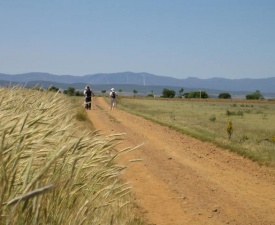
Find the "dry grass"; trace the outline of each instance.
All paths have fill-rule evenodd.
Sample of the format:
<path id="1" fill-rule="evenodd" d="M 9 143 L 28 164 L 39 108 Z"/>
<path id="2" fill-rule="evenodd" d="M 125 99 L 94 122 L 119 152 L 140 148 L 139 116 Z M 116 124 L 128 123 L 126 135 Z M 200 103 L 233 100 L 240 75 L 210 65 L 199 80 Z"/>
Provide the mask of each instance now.
<path id="1" fill-rule="evenodd" d="M 119 181 L 119 176 L 125 167 L 115 164 L 114 159 L 124 152 L 132 149 L 127 149 L 119 151 L 114 151 L 117 142 L 115 137 L 102 138 L 87 127 L 83 131 L 76 119 L 81 110 L 73 108 L 70 99 L 61 94 L 43 91 L 22 89 L 17 87 L 12 89 L 0 88 L 0 162 L 1 166 L 0 175 L 1 180 L 0 193 L 0 224 L 113 224 L 143 224 L 134 211 L 134 207 L 131 201 L 130 188 Z"/>
<path id="2" fill-rule="evenodd" d="M 260 163 L 275 167 L 275 143 L 272 138 L 275 134 L 274 126 L 275 122 L 275 113 L 274 115 L 275 105 L 273 102 L 261 101 L 256 102 L 246 101 L 241 102 L 212 100 L 210 99 L 202 101 L 182 99 L 135 99 L 121 98 L 118 107 L 127 111 L 138 115 L 163 125 L 168 126 L 181 132 L 202 140 L 212 142 L 220 146 L 231 150 Z M 230 135 L 230 140 L 228 140 L 228 122 L 229 118 L 233 126 Z"/>

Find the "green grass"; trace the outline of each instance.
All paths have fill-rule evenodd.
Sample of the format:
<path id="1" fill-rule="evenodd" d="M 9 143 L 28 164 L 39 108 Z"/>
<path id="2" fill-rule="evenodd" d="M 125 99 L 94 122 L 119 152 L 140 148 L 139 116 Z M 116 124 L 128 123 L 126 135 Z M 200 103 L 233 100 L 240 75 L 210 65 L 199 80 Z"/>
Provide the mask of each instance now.
<path id="1" fill-rule="evenodd" d="M 207 100 L 201 101 L 195 101 L 183 99 L 176 100 L 158 99 L 121 98 L 118 107 L 131 113 L 141 116 L 145 118 L 172 128 L 178 131 L 202 140 L 211 142 L 221 147 L 231 150 L 260 163 L 275 167 L 275 144 L 272 138 L 275 134 L 274 123 L 275 125 L 275 104 L 269 104 L 262 102 L 260 104 L 253 102 L 247 101 L 247 104 L 229 101 L 224 102 Z M 229 117 L 233 124 L 233 133 L 229 141 L 228 136 L 226 129 L 227 124 Z"/>
<path id="2" fill-rule="evenodd" d="M 60 94 L 50 92 L 17 88 L 12 89 L 0 88 L 0 176 L 1 181 L 0 190 L 0 224 L 57 224 L 126 224 L 131 225 L 144 224 L 132 203 L 131 190 L 127 184 L 121 182 L 119 176 L 126 167 L 116 164 L 115 159 L 121 154 L 132 149 L 116 149 L 117 141 L 114 137 L 102 137 L 93 131 L 92 125 L 87 123 L 87 119 L 83 113 L 84 109 L 77 98 L 70 98 Z"/>

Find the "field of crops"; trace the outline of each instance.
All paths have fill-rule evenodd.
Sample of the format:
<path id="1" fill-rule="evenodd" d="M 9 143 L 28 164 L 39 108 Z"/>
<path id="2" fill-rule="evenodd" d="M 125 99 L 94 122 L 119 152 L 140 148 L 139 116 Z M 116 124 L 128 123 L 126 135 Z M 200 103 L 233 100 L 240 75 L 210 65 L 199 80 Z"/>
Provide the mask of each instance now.
<path id="1" fill-rule="evenodd" d="M 244 156 L 263 164 L 271 166 L 275 166 L 275 102 L 267 101 L 231 101 L 213 100 L 209 99 L 205 100 L 170 99 L 144 98 L 121 98 L 118 102 L 118 107 L 122 109 L 135 114 L 164 125 L 168 126 L 181 132 L 197 138 L 217 144 L 217 145 L 238 153 Z M 231 121 L 232 126 L 229 129 L 229 121 Z"/>
<path id="2" fill-rule="evenodd" d="M 0 135 L 1 139 L 0 152 L 0 163 L 1 167 L 0 174 L 1 183 L 0 188 L 0 224 L 44 224 L 134 224 L 143 224 L 136 213 L 132 204 L 130 186 L 120 182 L 119 177 L 124 167 L 116 164 L 113 160 L 126 150 L 115 150 L 116 142 L 115 137 L 103 138 L 96 134 L 91 127 L 89 121 L 85 119 L 86 113 L 80 103 L 83 99 L 69 98 L 62 94 L 46 91 L 32 90 L 17 88 L 10 89 L 0 88 Z"/>

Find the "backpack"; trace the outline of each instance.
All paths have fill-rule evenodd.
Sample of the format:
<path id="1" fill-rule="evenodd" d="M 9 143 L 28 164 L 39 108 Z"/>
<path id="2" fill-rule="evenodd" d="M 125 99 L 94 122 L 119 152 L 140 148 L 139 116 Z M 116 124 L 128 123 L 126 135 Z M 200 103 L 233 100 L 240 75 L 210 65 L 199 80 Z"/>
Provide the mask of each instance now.
<path id="1" fill-rule="evenodd" d="M 115 98 L 116 97 L 116 93 L 113 91 L 111 95 L 112 98 Z"/>
<path id="2" fill-rule="evenodd" d="M 87 97 L 91 97 L 91 90 L 89 89 L 86 90 L 86 95 Z"/>

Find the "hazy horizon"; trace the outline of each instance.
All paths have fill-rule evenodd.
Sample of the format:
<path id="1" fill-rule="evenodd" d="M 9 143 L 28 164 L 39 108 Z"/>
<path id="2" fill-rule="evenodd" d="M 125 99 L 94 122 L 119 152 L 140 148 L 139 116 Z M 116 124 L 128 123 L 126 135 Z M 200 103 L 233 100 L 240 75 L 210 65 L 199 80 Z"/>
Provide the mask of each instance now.
<path id="1" fill-rule="evenodd" d="M 256 78 L 242 77 L 244 78 L 233 78 L 219 77 L 215 77 L 201 78 L 192 76 L 181 78 L 174 77 L 162 75 L 155 74 L 144 72 L 135 72 L 129 71 L 117 72 L 111 73 L 113 72 L 107 73 L 91 73 L 82 75 L 64 74 L 56 74 L 47 72 L 31 71 L 32 72 L 20 73 L 11 74 L 5 73 L 1 73 L 0 71 L 0 74 L 13 75 L 19 75 L 33 73 L 42 73 L 59 76 L 73 76 L 80 77 L 87 76 L 92 75 L 90 76 L 101 74 L 113 74 L 128 73 L 132 73 L 136 74 L 145 73 L 153 75 L 162 77 L 166 77 L 178 79 L 196 78 L 205 80 L 206 79 L 219 78 L 235 80 L 242 79 L 262 79 L 275 78 L 275 76 L 266 77 Z"/>

